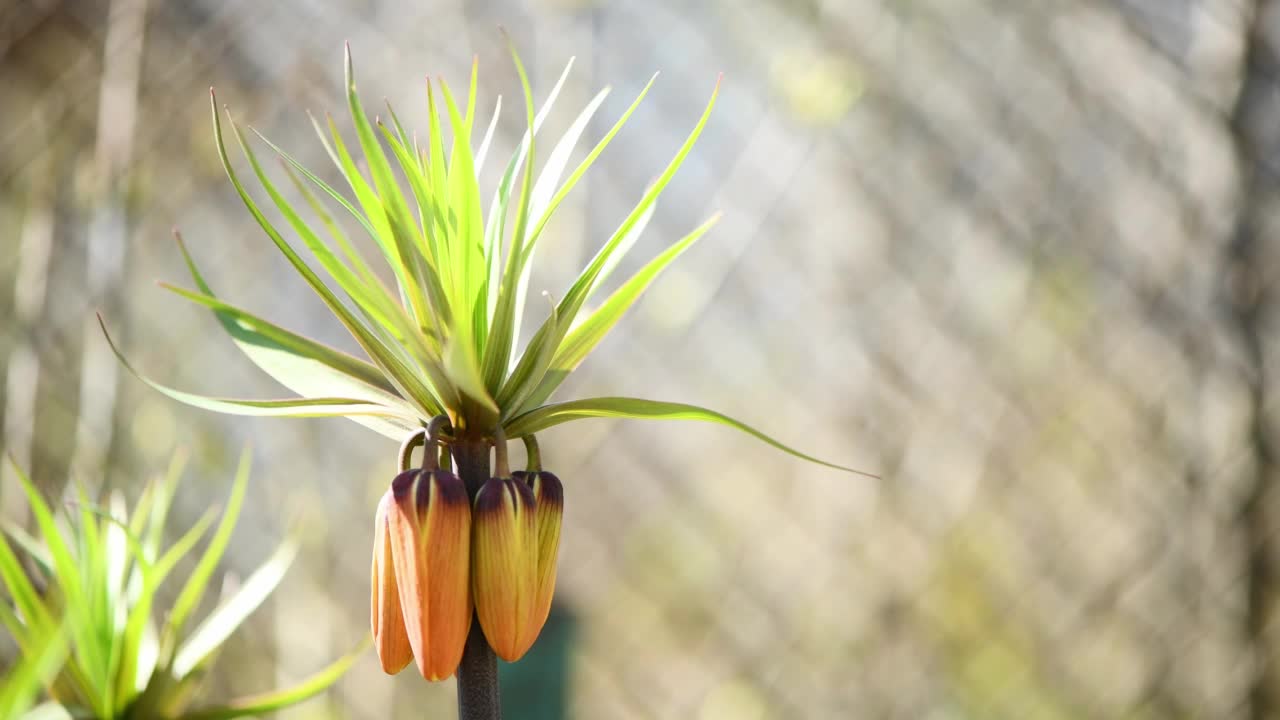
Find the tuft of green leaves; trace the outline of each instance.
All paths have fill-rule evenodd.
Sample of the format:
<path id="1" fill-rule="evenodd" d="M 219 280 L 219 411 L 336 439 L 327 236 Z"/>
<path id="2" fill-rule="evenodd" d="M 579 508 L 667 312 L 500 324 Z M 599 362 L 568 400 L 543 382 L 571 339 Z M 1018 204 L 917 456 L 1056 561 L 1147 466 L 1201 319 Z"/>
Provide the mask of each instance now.
<path id="1" fill-rule="evenodd" d="M 659 199 L 703 132 L 719 93 L 719 80 L 698 120 L 666 166 L 546 315 L 522 350 L 517 348 L 534 257 L 540 240 L 557 208 L 625 125 L 653 85 L 656 75 L 575 167 L 570 162 L 587 127 L 610 90 L 601 90 L 581 111 L 538 168 L 539 131 L 573 65 L 571 60 L 542 107 L 536 108 L 525 68 L 513 48 L 511 53 L 523 94 L 527 128 L 493 191 L 487 214 L 482 211 L 480 177 L 501 107 L 500 98 L 477 152 L 473 152 L 478 72 L 474 63 L 464 103 L 443 79 L 427 83 L 428 128 L 424 136 L 408 136 L 388 103 L 388 123 L 370 119 L 361 102 L 348 46 L 345 61 L 345 95 L 357 142 L 348 146 L 332 117 L 313 121 L 320 141 L 346 183 L 345 191 L 330 186 L 283 149 L 258 136 L 275 154 L 313 219 L 282 194 L 228 109 L 225 125 L 268 202 L 253 198 L 230 156 L 223 115 L 211 91 L 215 143 L 229 181 L 266 235 L 359 345 L 368 360 L 355 358 L 296 334 L 217 298 L 179 236 L 179 246 L 197 289 L 165 288 L 210 310 L 249 359 L 300 397 L 273 401 L 205 397 L 176 390 L 144 378 L 149 385 L 182 402 L 219 412 L 266 416 L 345 416 L 397 441 L 436 415 L 448 413 L 456 430 L 488 434 L 500 427 L 510 439 L 556 423 L 589 417 L 678 418 L 715 422 L 735 427 L 801 458 L 816 460 L 715 411 L 680 404 L 680 412 L 655 412 L 675 405 L 630 398 L 594 398 L 559 406 L 544 406 L 568 376 L 593 351 L 664 269 L 710 230 L 721 216 L 717 213 L 651 260 L 591 311 L 585 310 L 646 227 Z M 387 288 L 333 215 L 347 216 L 373 243 L 395 282 Z M 306 247 L 310 261 L 294 245 L 298 240 Z"/>
<path id="2" fill-rule="evenodd" d="M 240 513 L 249 479 L 249 455 L 244 453 L 222 518 L 212 508 L 168 547 L 162 546 L 165 524 L 184 463 L 176 457 L 166 475 L 148 484 L 131 513 L 119 492 L 111 493 L 105 506 L 93 505 L 81 489 L 76 507 L 59 514 L 47 504 L 29 478 L 15 466 L 39 532 L 37 537 L 9 524 L 0 535 L 0 582 L 13 604 L 0 603 L 0 620 L 26 659 L 0 691 L 0 717 L 16 717 L 30 700 L 33 686 L 44 686 L 52 701 L 30 712 L 49 717 L 170 718 L 191 716 L 188 707 L 222 644 L 275 589 L 294 557 L 295 545 L 287 540 L 238 589 L 222 597 L 211 612 L 189 629 L 199 606 L 207 595 Z M 266 695 L 193 711 L 201 717 L 229 718 L 254 715 L 306 699 L 333 683 L 359 654 L 349 654 L 298 685 Z M 157 593 L 177 564 L 194 550 L 217 520 L 216 527 L 171 608 L 160 614 L 155 607 Z"/>

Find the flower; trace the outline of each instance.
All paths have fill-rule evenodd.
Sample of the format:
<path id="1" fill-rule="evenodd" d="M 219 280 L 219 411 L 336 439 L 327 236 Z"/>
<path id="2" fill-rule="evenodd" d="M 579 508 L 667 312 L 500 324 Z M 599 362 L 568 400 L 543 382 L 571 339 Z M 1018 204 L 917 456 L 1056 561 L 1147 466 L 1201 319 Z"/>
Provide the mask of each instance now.
<path id="1" fill-rule="evenodd" d="M 458 475 L 439 469 L 400 472 L 380 501 L 375 522 L 371 624 L 378 656 L 384 671 L 395 675 L 413 658 L 423 678 L 434 681 L 451 677 L 460 663 L 473 612 L 470 585 L 471 513 L 465 486 Z"/>
<path id="2" fill-rule="evenodd" d="M 511 477 L 492 477 L 477 492 L 474 504 L 474 550 L 472 566 L 472 585 L 476 603 L 477 616 L 487 639 L 497 655 L 507 661 L 515 661 L 529 649 L 541 629 L 541 623 L 534 619 L 538 585 L 538 556 L 535 496 L 528 485 Z"/>
<path id="3" fill-rule="evenodd" d="M 663 249 L 605 296 L 606 280 L 643 233 L 662 195 L 708 122 L 720 83 L 690 132 L 662 170 L 530 335 L 521 333 L 535 250 L 555 211 L 639 106 L 653 79 L 574 168 L 567 163 L 609 90 L 602 90 L 584 107 L 542 163 L 538 126 L 573 66 L 567 67 L 541 110 L 536 110 L 524 66 L 512 51 L 524 98 L 527 133 L 507 160 L 497 188 L 480 188 L 500 105 L 496 107 L 478 144 L 477 74 L 474 63 L 465 103 L 442 81 L 427 88 L 428 131 L 411 140 L 388 103 L 386 124 L 370 117 L 359 97 L 348 47 L 345 94 L 358 145 L 348 145 L 333 119 L 315 127 L 350 192 L 333 187 L 264 137 L 314 216 L 309 220 L 268 175 L 242 128 L 228 117 L 231 133 L 253 174 L 296 239 L 292 241 L 249 192 L 231 160 L 216 99 L 211 93 L 216 149 L 229 180 L 264 233 L 358 344 L 365 357 L 353 356 L 281 327 L 217 297 L 179 236 L 177 241 L 196 288 L 163 287 L 210 310 L 249 359 L 300 397 L 266 400 L 207 397 L 166 387 L 137 373 L 107 335 L 112 350 L 127 369 L 162 394 L 197 407 L 232 414 L 285 417 L 345 416 L 389 438 L 400 439 L 434 417 L 451 420 L 467 457 L 478 457 L 489 438 L 531 439 L 535 433 L 564 423 L 599 417 L 703 421 L 729 426 L 802 459 L 856 473 L 792 449 L 742 422 L 696 405 L 625 397 L 594 397 L 550 403 L 551 398 L 667 267 L 716 225 L 718 213 Z M 413 657 L 426 679 L 444 678 L 456 671 L 474 604 L 483 630 L 500 655 L 511 660 L 525 653 L 545 621 L 554 589 L 564 492 L 554 475 L 534 471 L 522 479 L 504 471 L 463 471 L 468 483 L 483 484 L 474 500 L 475 529 L 467 489 L 457 476 L 434 468 L 406 472 L 401 473 L 379 505 L 372 571 L 372 626 L 383 670 L 398 673 Z M 329 212 L 341 208 L 372 238 L 394 281 L 390 287 Z M 298 251 L 297 239 L 311 252 L 315 266 Z"/>
<path id="4" fill-rule="evenodd" d="M 537 577 L 532 622 L 539 632 L 548 617 L 555 588 L 561 527 L 564 505 L 563 487 L 558 477 L 551 472 L 539 471 L 516 471 L 511 474 L 517 481 L 528 484 L 533 494 L 535 505 L 534 515 Z"/>

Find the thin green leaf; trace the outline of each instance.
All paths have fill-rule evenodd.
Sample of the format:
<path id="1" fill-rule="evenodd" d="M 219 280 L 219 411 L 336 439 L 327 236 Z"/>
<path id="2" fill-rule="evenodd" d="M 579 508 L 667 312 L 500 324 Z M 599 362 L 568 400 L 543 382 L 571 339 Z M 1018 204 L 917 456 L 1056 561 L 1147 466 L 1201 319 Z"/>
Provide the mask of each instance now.
<path id="1" fill-rule="evenodd" d="M 353 206 L 350 201 L 335 189 L 304 166 L 293 156 L 261 133 L 251 127 L 250 130 L 292 168 L 297 171 L 341 205 L 365 230 L 371 239 L 381 246 L 379 231 L 374 228 L 369 219 Z M 320 125 L 314 117 L 310 117 L 314 127 L 329 155 L 341 171 L 341 161 L 331 148 Z M 367 263 L 352 249 L 347 255 L 353 266 L 358 269 L 362 266 L 367 267 Z"/>
<path id="2" fill-rule="evenodd" d="M 299 683 L 290 687 L 239 699 L 225 705 L 203 708 L 184 715 L 187 720 L 221 720 L 265 714 L 293 705 L 310 698 L 332 686 L 368 649 L 371 641 L 366 641 L 353 651 L 337 660 L 325 668 Z"/>
<path id="3" fill-rule="evenodd" d="M 518 337 L 523 311 L 524 298 L 537 241 L 555 210 L 630 118 L 652 87 L 658 76 L 656 72 L 628 108 L 599 142 L 593 148 L 549 201 L 545 203 L 537 214 L 539 218 L 528 238 L 520 262 L 523 267 L 518 292 L 513 336 Z M 628 231 L 618 246 L 616 256 L 611 260 L 615 263 L 627 251 L 643 231 L 654 211 L 654 205 L 650 205 L 633 228 Z M 608 273 L 612 266 L 607 263 L 601 272 L 601 278 Z M 563 158 L 566 162 L 570 152 L 566 151 Z M 589 105 L 588 110 L 594 111 Z M 540 176 L 539 184 L 543 183 Z"/>
<path id="4" fill-rule="evenodd" d="M 486 248 L 485 253 L 488 266 L 487 299 L 487 315 L 491 328 L 495 321 L 502 275 L 504 268 L 501 249 L 505 230 L 510 193 L 515 176 L 523 166 L 531 140 L 536 135 L 553 106 L 573 66 L 575 59 L 571 57 L 533 121 L 531 129 L 527 129 L 520 144 L 510 159 L 491 201 L 485 237 Z M 529 96 L 525 96 L 527 113 L 531 109 Z"/>
<path id="5" fill-rule="evenodd" d="M 314 417 L 363 415 L 396 418 L 401 416 L 401 411 L 370 401 L 352 398 L 305 398 L 274 400 L 258 400 L 209 397 L 180 391 L 160 384 L 138 373 L 118 349 L 110 337 L 100 316 L 97 317 L 110 347 L 121 363 L 130 373 L 154 389 L 185 404 L 200 408 L 228 414 L 265 417 Z"/>
<path id="6" fill-rule="evenodd" d="M 498 392 L 507 370 L 515 340 L 514 333 L 518 279 L 526 229 L 529 219 L 529 206 L 535 157 L 535 138 L 537 127 L 532 94 L 526 71 L 514 47 L 508 38 L 509 49 L 519 77 L 525 100 L 527 129 L 525 141 L 518 154 L 526 163 L 519 200 L 516 209 L 516 227 L 512 235 L 498 293 L 497 305 L 482 363 L 484 382 L 491 392 Z M 501 247 L 501 230 L 505 224 L 506 204 L 504 198 L 502 215 L 499 219 L 500 232 L 496 244 Z M 565 78 L 572 63 L 572 59 L 561 77 Z"/>
<path id="7" fill-rule="evenodd" d="M 534 232 L 522 241 L 524 245 L 520 260 L 521 270 L 516 290 L 512 337 L 519 338 L 526 301 L 528 284 L 532 269 L 536 237 L 554 209 L 551 205 L 554 196 L 557 202 L 565 196 L 585 170 L 582 166 L 564 187 L 557 189 L 560 178 L 579 139 L 597 110 L 609 94 L 610 88 L 604 88 L 598 93 L 579 114 L 552 150 L 532 190 L 530 198 L 530 216 L 539 219 Z M 599 144 L 593 152 L 597 155 L 604 147 Z M 604 141 L 605 146 L 612 136 Z"/>
<path id="8" fill-rule="evenodd" d="M 384 98 L 384 102 L 396 133 L 396 137 L 399 143 L 406 148 L 410 146 L 410 140 L 400 122 L 389 100 Z"/>
<path id="9" fill-rule="evenodd" d="M 130 515 L 126 530 L 128 535 L 137 538 L 144 538 L 147 528 L 147 522 L 152 513 L 159 492 L 157 486 L 159 481 L 154 477 L 145 484 L 138 501 Z M 145 541 L 140 539 L 139 557 L 148 562 L 154 561 L 154 554 L 149 554 Z M 170 465 L 175 460 L 171 457 Z M 134 569 L 136 575 L 136 563 Z"/>
<path id="10" fill-rule="evenodd" d="M 458 284 L 463 308 L 475 308 L 484 302 L 481 294 L 486 278 L 483 231 L 484 225 L 474 162 L 470 146 L 470 124 L 461 114 L 447 84 L 441 79 L 440 86 L 454 134 L 454 140 L 449 169 L 449 183 L 450 205 L 456 219 L 456 251 L 454 261 L 458 263 L 459 280 Z M 487 328 L 484 313 L 471 312 L 471 324 L 460 322 L 454 323 L 455 337 L 471 344 L 478 356 L 484 352 L 483 344 Z"/>
<path id="11" fill-rule="evenodd" d="M 629 234 L 656 201 L 690 152 L 705 126 L 715 105 L 719 90 L 719 80 L 701 117 L 680 148 L 659 177 L 648 189 L 641 200 L 615 232 L 608 242 L 601 248 L 588 266 L 579 277 L 561 305 L 562 315 L 571 319 L 576 317 L 577 310 L 597 285 L 604 270 L 611 261 L 615 263 L 623 256 L 618 250 L 623 247 Z"/>
<path id="12" fill-rule="evenodd" d="M 217 298 L 197 268 L 180 235 L 177 241 L 194 282 L 203 294 L 199 294 L 165 284 L 161 285 L 211 310 L 240 349 L 253 362 L 283 385 L 304 397 L 345 396 L 377 402 L 391 408 L 400 408 L 405 422 L 391 423 L 381 418 L 363 417 L 354 420 L 390 437 L 402 439 L 406 425 L 414 425 L 417 413 L 376 366 L 294 333 Z"/>
<path id="13" fill-rule="evenodd" d="M 212 523 L 214 513 L 211 508 L 150 567 L 139 555 L 141 571 L 141 586 L 129 612 L 118 654 L 112 661 L 115 685 L 120 707 L 127 707 L 145 687 L 155 665 L 154 652 L 143 652 L 148 640 L 151 610 L 157 590 L 178 562 L 190 552 Z M 141 542 L 136 545 L 141 551 Z"/>
<path id="14" fill-rule="evenodd" d="M 47 549 L 37 540 L 21 527 L 6 520 L 3 524 L 3 529 L 14 541 L 39 567 L 46 576 L 52 576 L 54 572 L 52 559 Z"/>
<path id="15" fill-rule="evenodd" d="M 715 225 L 721 216 L 717 214 L 649 262 L 617 290 L 583 322 L 567 334 L 544 375 L 539 379 L 537 389 L 518 404 L 519 412 L 539 406 L 547 400 L 567 375 L 576 368 L 609 332 L 663 270 Z"/>
<path id="16" fill-rule="evenodd" d="M 32 717 L 31 713 L 27 712 L 39 691 L 63 664 L 67 654 L 67 644 L 64 632 L 51 630 L 25 651 L 21 659 L 0 684 L 0 718 Z M 45 713 L 44 718 L 54 717 Z"/>
<path id="17" fill-rule="evenodd" d="M 422 266 L 414 271 L 425 284 L 425 297 L 429 316 L 419 325 L 425 332 L 429 331 L 435 342 L 435 349 L 439 352 L 440 340 L 444 335 L 451 319 L 449 312 L 440 311 L 451 307 L 440 277 L 438 261 L 436 257 L 440 243 L 435 236 L 438 223 L 434 220 L 441 212 L 437 199 L 431 194 L 425 175 L 410 153 L 409 149 L 391 137 L 390 132 L 380 124 L 382 131 L 407 178 L 418 205 L 422 220 L 428 236 L 424 244 L 422 253 L 411 258 L 412 262 Z"/>
<path id="18" fill-rule="evenodd" d="M 600 270 L 592 284 L 592 288 L 587 294 L 588 299 L 603 285 L 621 261 L 632 248 L 647 228 L 656 211 L 657 203 L 655 202 L 641 215 L 618 244 L 614 252 L 609 255 L 601 266 Z"/>
<path id="19" fill-rule="evenodd" d="M 549 320 L 531 340 L 521 360 L 504 385 L 498 397 L 499 407 L 511 409 L 507 415 L 515 415 L 514 409 L 520 407 L 539 384 L 551 365 L 556 353 L 556 339 L 561 334 L 554 303 L 552 303 Z"/>
<path id="20" fill-rule="evenodd" d="M 4 536 L 0 534 L 0 578 L 27 626 L 33 630 L 47 630 L 52 628 L 54 621 L 19 560 Z M 20 645 L 24 644 L 24 639 L 15 632 L 15 639 Z"/>
<path id="21" fill-rule="evenodd" d="M 489 124 L 475 157 L 475 162 L 477 178 L 482 170 L 500 115 L 502 104 L 502 98 L 499 94 L 497 98 L 494 111 Z"/>
<path id="22" fill-rule="evenodd" d="M 658 420 L 692 420 L 715 423 L 735 428 L 793 456 L 824 466 L 873 478 L 879 477 L 866 472 L 827 462 L 794 449 L 743 423 L 720 413 L 693 405 L 622 397 L 600 397 L 547 405 L 520 415 L 504 426 L 508 438 L 513 439 L 544 430 L 563 423 L 581 419 L 607 417 Z"/>
<path id="23" fill-rule="evenodd" d="M 250 450 L 246 448 L 241 455 L 226 507 L 218 526 L 210 542 L 177 598 L 165 626 L 165 635 L 176 639 L 181 633 L 189 616 L 197 607 L 224 553 L 240 514 L 247 488 L 252 458 Z"/>
<path id="24" fill-rule="evenodd" d="M 350 265 L 370 289 L 380 289 L 384 297 L 391 298 L 371 268 L 313 191 L 304 183 L 290 160 L 278 154 L 277 158 L 282 169 L 293 185 L 340 249 Z M 249 129 L 274 148 L 275 147 L 254 129 Z"/>
<path id="25" fill-rule="evenodd" d="M 91 600 L 87 595 L 81 575 L 81 569 L 62 532 L 58 527 L 51 510 L 23 470 L 15 464 L 13 466 L 27 496 L 31 511 L 54 563 L 57 579 L 65 600 L 68 616 L 63 619 L 67 622 L 76 662 L 84 671 L 82 679 L 89 691 L 88 699 L 94 703 L 94 711 L 104 715 L 110 715 L 110 693 L 107 672 L 109 657 L 102 651 L 99 633 L 93 622 Z"/>
<path id="26" fill-rule="evenodd" d="M 403 395 L 418 405 L 418 409 L 430 416 L 440 413 L 439 404 L 420 380 L 416 371 L 406 365 L 387 348 L 382 346 L 372 335 L 333 294 L 330 290 L 301 259 L 260 210 L 237 177 L 230 162 L 222 135 L 220 119 L 215 98 L 211 92 L 212 112 L 218 153 L 226 173 L 246 207 L 273 242 L 294 268 L 301 275 L 375 362 Z"/>
<path id="27" fill-rule="evenodd" d="M 284 575 L 297 553 L 297 546 L 292 542 L 286 542 L 257 570 L 249 576 L 241 587 L 214 610 L 197 628 L 176 653 L 172 665 L 173 673 L 179 677 L 186 676 L 214 652 L 226 639 L 274 590 Z"/>
<path id="28" fill-rule="evenodd" d="M 426 174 L 433 201 L 429 204 L 436 242 L 434 261 L 449 304 L 459 315 L 465 314 L 468 306 L 460 303 L 453 243 L 455 235 L 452 229 L 447 200 L 448 174 L 446 168 L 441 118 L 435 103 L 434 90 L 429 77 L 427 83 L 428 117 L 428 153 Z"/>
<path id="29" fill-rule="evenodd" d="M 265 172 L 239 126 L 232 121 L 231 126 L 236 140 L 256 177 L 277 208 L 328 274 L 332 277 L 352 301 L 368 314 L 380 319 L 386 318 L 390 307 L 394 306 L 394 301 L 351 247 L 346 253 L 349 261 L 363 265 L 354 270 L 333 253 L 282 195 Z"/>
<path id="30" fill-rule="evenodd" d="M 0 626 L 5 628 L 18 646 L 20 652 L 23 651 L 24 646 L 28 644 L 31 633 L 6 602 L 0 602 Z"/>
<path id="31" fill-rule="evenodd" d="M 381 204 L 377 210 L 366 204 L 366 212 L 384 212 L 397 250 L 396 261 L 392 267 L 418 323 L 432 323 L 431 316 L 423 291 L 426 282 L 420 265 L 413 260 L 422 240 L 412 219 L 407 205 L 392 172 L 390 164 L 380 144 L 358 96 L 349 43 L 345 53 L 345 71 L 348 104 L 359 142 L 368 164 Z M 354 172 L 354 166 L 348 171 Z"/>
<path id="32" fill-rule="evenodd" d="M 325 132 L 316 119 L 312 119 L 326 149 L 353 191 L 369 226 L 372 230 L 372 236 L 393 272 L 404 303 L 408 305 L 408 298 L 403 294 L 412 279 L 407 275 L 408 269 L 402 260 L 398 244 L 389 218 L 374 189 L 359 171 L 332 117 L 326 114 L 326 123 L 329 140 L 325 140 Z"/>
<path id="33" fill-rule="evenodd" d="M 499 417 L 499 409 L 485 386 L 478 361 L 471 346 L 454 338 L 446 342 L 445 353 L 445 367 L 450 379 L 477 412 L 480 420 L 486 427 L 492 425 Z M 464 412 L 465 417 L 477 417 Z"/>
<path id="34" fill-rule="evenodd" d="M 183 450 L 173 455 L 164 476 L 155 485 L 156 498 L 152 507 L 145 536 L 143 540 L 146 560 L 151 561 L 158 556 L 164 529 L 176 489 L 186 465 L 187 455 Z"/>
<path id="35" fill-rule="evenodd" d="M 575 322 L 578 312 L 597 283 L 601 272 L 664 189 L 689 153 L 706 124 L 716 100 L 719 89 L 719 81 L 700 119 L 664 171 L 644 195 L 641 200 L 579 276 L 557 307 L 559 328 L 559 335 L 555 337 L 555 343 L 559 345 L 565 332 Z M 542 327 L 548 327 L 549 320 Z"/>

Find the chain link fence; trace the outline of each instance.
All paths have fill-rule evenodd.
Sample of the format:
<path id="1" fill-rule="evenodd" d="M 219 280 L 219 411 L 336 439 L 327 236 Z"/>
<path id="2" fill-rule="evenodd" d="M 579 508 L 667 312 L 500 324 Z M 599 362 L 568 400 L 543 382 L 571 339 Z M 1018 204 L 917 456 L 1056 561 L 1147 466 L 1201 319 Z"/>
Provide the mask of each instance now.
<path id="1" fill-rule="evenodd" d="M 366 98 L 390 97 L 406 126 L 425 127 L 424 76 L 462 81 L 478 57 L 483 107 L 506 95 L 495 157 L 511 152 L 523 130 L 518 89 L 498 26 L 507 28 L 544 96 L 571 55 L 576 65 L 550 121 L 554 133 L 604 84 L 615 88 L 587 135 L 599 138 L 656 69 L 663 71 L 653 93 L 559 212 L 531 287 L 559 295 L 674 152 L 723 70 L 725 87 L 711 123 L 627 264 L 634 268 L 717 209 L 726 220 L 663 278 L 561 396 L 620 394 L 694 401 L 729 413 L 818 455 L 879 472 L 878 482 L 805 465 L 720 428 L 597 421 L 547 432 L 542 447 L 568 494 L 557 611 L 530 661 L 504 669 L 512 718 L 1270 718 L 1280 714 L 1276 651 L 1276 323 L 1279 4 L 1265 0 L 875 0 L 354 2 L 215 0 L 10 0 L 0 11 L 0 445 L 54 495 L 73 479 L 134 491 L 180 447 L 194 457 L 177 512 L 184 523 L 226 495 L 234 457 L 249 442 L 256 462 L 250 503 L 228 560 L 232 573 L 247 573 L 285 533 L 298 533 L 305 549 L 276 597 L 226 649 L 208 693 L 246 693 L 302 677 L 358 643 L 365 633 L 373 506 L 393 473 L 394 446 L 345 420 L 230 419 L 174 405 L 123 372 L 101 338 L 96 310 L 141 370 L 182 389 L 271 398 L 282 391 L 241 358 L 213 320 L 152 282 L 188 283 L 169 228 L 178 226 L 218 294 L 300 332 L 353 347 L 261 234 L 222 175 L 210 133 L 207 86 L 242 119 L 316 168 L 330 167 L 303 111 L 342 113 L 340 51 L 349 40 Z M 454 688 L 383 677 L 370 653 L 334 690 L 289 717 L 451 717 Z M 4 515 L 22 521 L 25 510 L 7 467 L 0 486 Z"/>

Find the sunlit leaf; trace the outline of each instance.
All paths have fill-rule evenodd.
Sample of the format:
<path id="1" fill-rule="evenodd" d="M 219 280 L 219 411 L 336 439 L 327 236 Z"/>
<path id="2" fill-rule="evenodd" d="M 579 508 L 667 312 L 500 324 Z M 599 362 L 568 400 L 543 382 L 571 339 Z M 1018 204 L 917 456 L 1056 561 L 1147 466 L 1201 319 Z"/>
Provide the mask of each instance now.
<path id="1" fill-rule="evenodd" d="M 138 373 L 116 347 L 99 315 L 99 322 L 110 347 L 124 367 L 133 375 L 154 389 L 176 400 L 195 407 L 228 414 L 271 417 L 310 417 L 367 415 L 388 418 L 396 418 L 402 415 L 401 411 L 370 401 L 353 398 L 306 398 L 271 400 L 258 400 L 208 397 L 180 391 L 160 384 Z"/>
<path id="2" fill-rule="evenodd" d="M 623 418 L 657 420 L 693 420 L 724 425 L 737 429 L 789 454 L 817 464 L 852 473 L 874 477 L 868 473 L 824 461 L 796 450 L 741 422 L 720 413 L 693 405 L 622 397 L 600 397 L 547 405 L 520 415 L 504 426 L 508 437 L 515 438 L 540 431 L 567 422 L 589 418 Z"/>
<path id="3" fill-rule="evenodd" d="M 520 335 L 529 279 L 532 268 L 537 234 L 545 224 L 544 216 L 548 218 L 554 209 L 551 205 L 553 197 L 563 198 L 572 187 L 580 173 L 575 173 L 575 177 L 556 192 L 562 174 L 578 141 L 596 111 L 609 94 L 609 88 L 605 88 L 598 93 L 579 114 L 552 150 L 530 194 L 530 216 L 539 219 L 530 238 L 522 239 L 520 263 L 522 267 L 516 288 L 515 305 L 511 335 L 517 340 Z"/>
<path id="4" fill-rule="evenodd" d="M 41 687 L 47 683 L 63 662 L 67 652 L 67 642 L 65 632 L 52 628 L 41 634 L 39 638 L 26 647 L 22 656 L 5 677 L 0 678 L 0 718 L 38 718 L 49 720 L 67 716 L 56 714 L 55 706 L 47 705 L 28 711 Z"/>
<path id="5" fill-rule="evenodd" d="M 314 696 L 330 687 L 368 650 L 371 641 L 366 641 L 357 648 L 320 671 L 295 685 L 283 689 L 239 699 L 227 704 L 205 708 L 184 715 L 186 720 L 221 720 L 265 714 L 297 703 Z"/>
<path id="6" fill-rule="evenodd" d="M 260 606 L 280 582 L 297 553 L 297 546 L 290 541 L 280 546 L 267 561 L 245 580 L 244 584 L 206 617 L 180 647 L 174 657 L 172 669 L 179 676 L 185 676 L 210 656 L 250 614 Z"/>
<path id="7" fill-rule="evenodd" d="M 507 371 L 513 347 L 516 339 L 514 333 L 518 280 L 521 269 L 520 260 L 523 254 L 524 239 L 529 218 L 529 204 L 532 187 L 533 166 L 535 159 L 535 138 L 538 123 L 534 111 L 532 92 L 525 69 L 513 47 L 510 51 L 519 77 L 525 100 L 527 129 L 523 143 L 508 171 L 509 174 L 523 163 L 527 165 L 523 177 L 516 213 L 516 225 L 510 241 L 498 288 L 494 317 L 483 360 L 483 375 L 486 386 L 495 392 L 499 389 L 504 375 Z M 495 253 L 501 248 L 505 224 L 506 200 L 503 196 L 499 219 L 499 233 L 494 243 Z M 561 75 L 561 82 L 566 78 L 572 64 L 572 60 Z M 553 96 L 560 89 L 558 84 L 553 90 Z"/>
<path id="8" fill-rule="evenodd" d="M 396 253 L 393 264 L 393 269 L 415 317 L 421 322 L 430 322 L 431 315 L 423 291 L 425 284 L 422 266 L 414 261 L 421 239 L 410 215 L 408 207 L 393 175 L 389 162 L 365 113 L 357 92 L 349 44 L 345 53 L 345 70 L 348 105 L 356 129 L 357 137 L 369 167 L 380 202 L 366 204 L 366 211 L 372 214 L 384 213 L 395 245 Z M 351 164 L 344 160 L 348 175 L 357 174 Z"/>
<path id="9" fill-rule="evenodd" d="M 560 384 L 597 345 L 609 332 L 663 270 L 716 224 L 721 217 L 717 214 L 653 259 L 617 290 L 597 309 L 580 324 L 568 333 L 545 372 L 539 379 L 537 389 L 515 406 L 523 411 L 537 406 L 546 401 Z"/>
<path id="10" fill-rule="evenodd" d="M 174 603 L 164 630 L 165 636 L 174 637 L 180 634 L 187 620 L 205 594 L 209 582 L 222 558 L 240 514 L 248 484 L 251 452 L 247 449 L 242 452 L 230 494 L 217 529 L 197 564 L 191 573 Z"/>
<path id="11" fill-rule="evenodd" d="M 403 396 L 417 404 L 424 413 L 433 416 L 440 411 L 439 404 L 422 382 L 416 370 L 405 363 L 358 321 L 347 307 L 336 298 L 332 292 L 306 264 L 264 215 L 240 182 L 231 163 L 222 137 L 221 122 L 214 97 L 211 92 L 212 114 L 218 153 L 226 173 L 246 207 L 264 231 L 294 268 L 305 280 L 375 362 Z"/>
<path id="12" fill-rule="evenodd" d="M 664 171 L 650 187 L 639 202 L 607 242 L 599 250 L 571 287 L 569 291 L 557 306 L 557 321 L 559 328 L 554 336 L 555 343 L 559 345 L 567 328 L 573 324 L 578 312 L 597 284 L 601 273 L 612 258 L 621 258 L 619 250 L 633 230 L 649 210 L 687 156 L 705 126 L 718 95 L 719 83 L 697 123 Z M 543 328 L 549 328 L 549 320 L 543 323 Z"/>
<path id="13" fill-rule="evenodd" d="M 149 569 L 140 554 L 137 559 L 143 564 L 142 584 L 129 612 L 119 645 L 119 652 L 112 664 L 116 681 L 116 696 L 121 707 L 125 707 L 145 688 L 155 664 L 154 652 L 144 653 L 143 648 L 147 641 L 152 605 L 156 593 L 163 581 L 180 560 L 186 556 L 204 534 L 214 518 L 213 511 L 208 511 L 195 523 Z"/>

